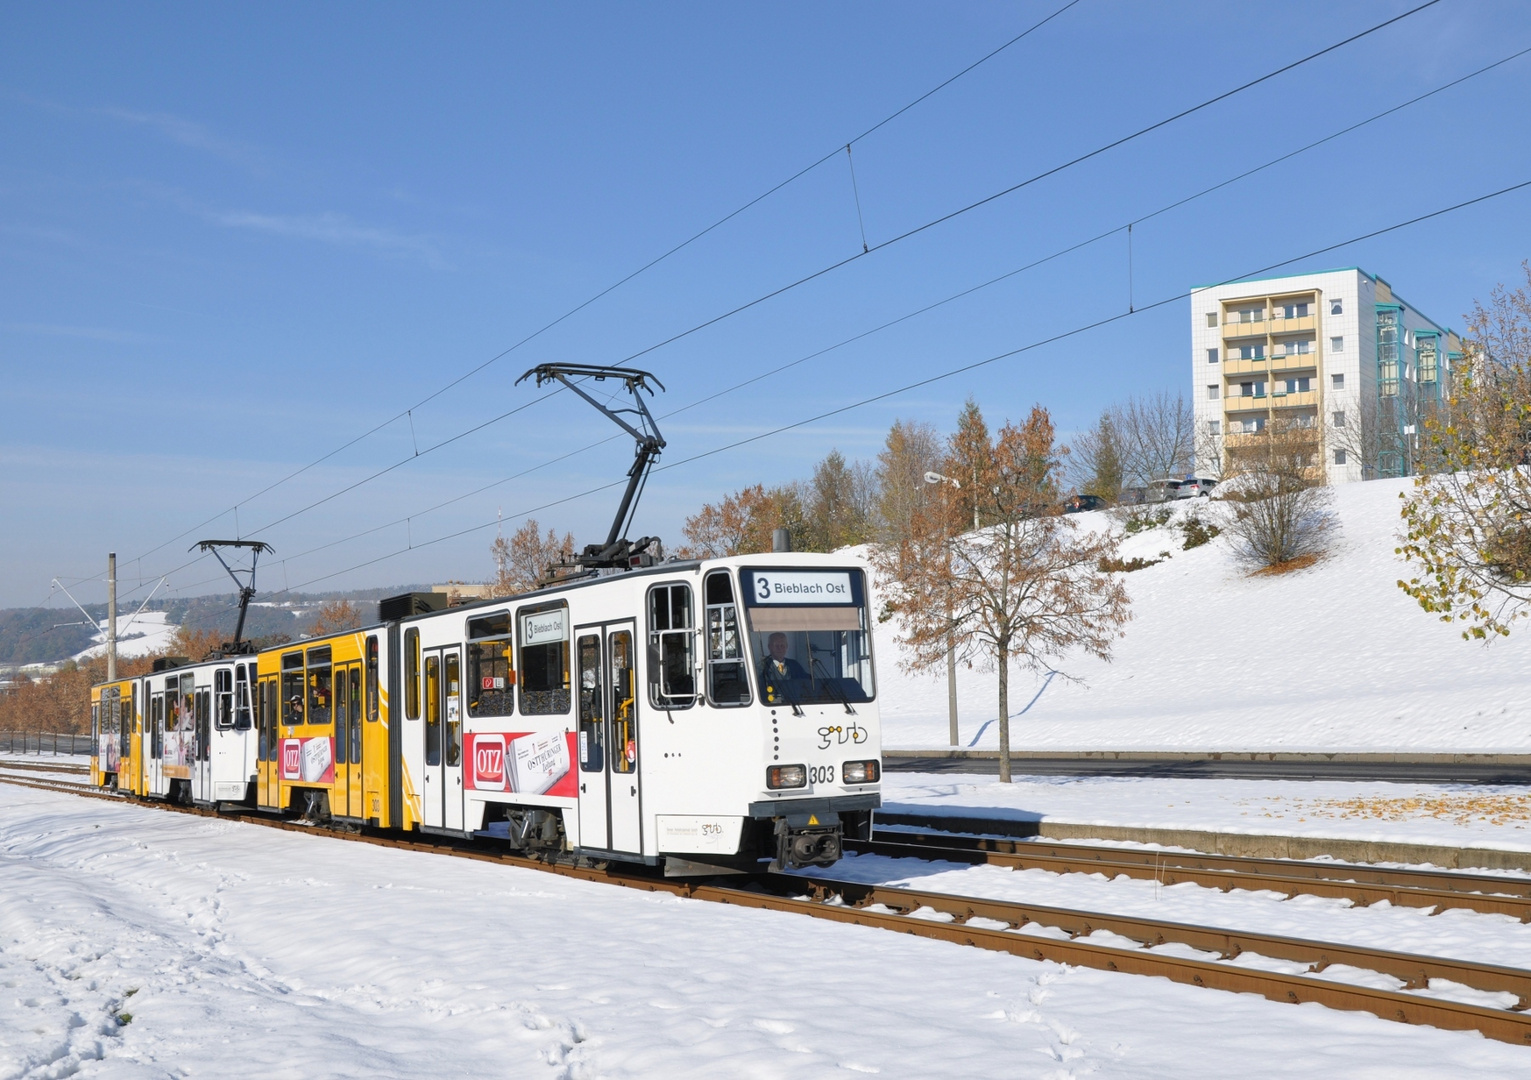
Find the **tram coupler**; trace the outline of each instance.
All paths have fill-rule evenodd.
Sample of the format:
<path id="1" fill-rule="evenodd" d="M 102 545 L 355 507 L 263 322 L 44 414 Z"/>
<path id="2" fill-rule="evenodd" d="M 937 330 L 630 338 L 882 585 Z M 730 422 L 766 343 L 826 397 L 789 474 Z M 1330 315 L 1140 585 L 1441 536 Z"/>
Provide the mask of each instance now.
<path id="1" fill-rule="evenodd" d="M 775 818 L 776 857 L 771 870 L 798 869 L 814 866 L 830 867 L 841 858 L 843 844 L 842 828 L 839 815 L 831 810 L 814 814 L 791 815 Z"/>

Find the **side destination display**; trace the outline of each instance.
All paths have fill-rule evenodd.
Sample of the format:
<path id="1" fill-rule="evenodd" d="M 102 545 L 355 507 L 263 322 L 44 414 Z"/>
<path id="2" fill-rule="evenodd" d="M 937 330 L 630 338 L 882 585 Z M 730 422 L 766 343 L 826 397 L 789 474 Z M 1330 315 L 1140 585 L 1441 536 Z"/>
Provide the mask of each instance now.
<path id="1" fill-rule="evenodd" d="M 750 606 L 785 605 L 852 605 L 861 603 L 861 574 L 848 571 L 788 570 L 747 570 L 742 572 L 744 593 Z"/>

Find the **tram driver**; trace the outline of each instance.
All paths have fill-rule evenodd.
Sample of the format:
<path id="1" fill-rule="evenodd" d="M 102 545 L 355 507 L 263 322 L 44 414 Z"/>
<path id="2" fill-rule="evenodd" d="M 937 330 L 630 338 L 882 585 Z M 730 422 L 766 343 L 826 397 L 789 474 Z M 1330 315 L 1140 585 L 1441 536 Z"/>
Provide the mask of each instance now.
<path id="1" fill-rule="evenodd" d="M 767 644 L 769 654 L 762 664 L 760 681 L 767 704 L 779 701 L 795 701 L 798 695 L 792 691 L 792 683 L 809 678 L 807 674 L 797 661 L 788 656 L 788 637 L 783 631 L 770 634 Z"/>

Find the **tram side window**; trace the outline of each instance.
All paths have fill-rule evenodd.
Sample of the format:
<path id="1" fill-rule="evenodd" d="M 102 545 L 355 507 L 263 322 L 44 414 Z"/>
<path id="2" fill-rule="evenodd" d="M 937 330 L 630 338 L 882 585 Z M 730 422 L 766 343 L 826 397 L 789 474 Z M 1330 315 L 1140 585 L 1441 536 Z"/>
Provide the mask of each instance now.
<path id="1" fill-rule="evenodd" d="M 610 745 L 613 749 L 611 768 L 614 773 L 633 773 L 638 767 L 638 743 L 635 675 L 633 669 L 632 634 L 626 630 L 609 634 L 608 641 L 612 695 L 612 713 L 610 727 Z"/>
<path id="2" fill-rule="evenodd" d="M 427 766 L 435 766 L 441 764 L 441 680 L 439 655 L 433 654 L 427 656 L 424 663 L 425 687 L 425 758 Z"/>
<path id="3" fill-rule="evenodd" d="M 153 695 L 151 718 L 151 740 L 150 757 L 157 759 L 162 756 L 162 737 L 164 728 L 166 695 L 162 693 L 157 693 Z"/>
<path id="4" fill-rule="evenodd" d="M 459 655 L 455 650 L 445 655 L 445 714 L 446 764 L 449 768 L 460 766 L 462 749 L 462 720 L 460 711 L 461 691 L 461 663 Z"/>
<path id="5" fill-rule="evenodd" d="M 406 715 L 409 720 L 420 719 L 420 690 L 419 685 L 420 663 L 419 629 L 408 629 L 404 635 L 404 646 Z"/>
<path id="6" fill-rule="evenodd" d="M 516 676 L 512 665 L 513 651 L 509 611 L 467 620 L 468 653 L 468 712 L 470 717 L 508 716 L 513 713 Z"/>
<path id="7" fill-rule="evenodd" d="M 180 687 L 181 705 L 176 729 L 183 731 L 194 731 L 195 712 L 197 693 L 194 684 L 195 676 L 187 672 L 180 677 Z"/>
<path id="8" fill-rule="evenodd" d="M 603 693 L 601 683 L 601 643 L 599 635 L 583 635 L 578 640 L 579 680 L 579 753 L 581 768 L 585 771 L 601 772 L 604 767 L 604 726 Z"/>
<path id="9" fill-rule="evenodd" d="M 236 730 L 248 731 L 252 726 L 251 707 L 251 693 L 250 680 L 254 673 L 253 667 L 242 664 L 236 666 L 234 678 L 234 726 Z"/>
<path id="10" fill-rule="evenodd" d="M 650 701 L 655 707 L 668 710 L 689 708 L 695 701 L 694 649 L 695 639 L 691 589 L 684 582 L 653 587 L 649 594 L 649 657 L 648 672 Z"/>
<path id="11" fill-rule="evenodd" d="M 569 676 L 569 616 L 567 604 L 561 602 L 518 612 L 520 631 L 520 661 L 518 665 L 522 714 L 533 715 L 562 714 L 569 711 L 571 704 Z"/>
<path id="12" fill-rule="evenodd" d="M 725 570 L 708 574 L 705 586 L 706 614 L 708 697 L 713 705 L 724 707 L 750 704 L 751 699 L 739 623 L 739 616 L 729 574 Z"/>
<path id="13" fill-rule="evenodd" d="M 372 722 L 379 720 L 379 646 L 378 639 L 374 634 L 366 638 L 366 653 L 367 721 Z"/>
<path id="14" fill-rule="evenodd" d="M 266 706 L 266 693 L 267 685 L 264 681 L 255 686 L 254 706 L 255 704 L 256 758 L 258 762 L 266 761 L 266 733 L 268 725 Z"/>
<path id="15" fill-rule="evenodd" d="M 120 752 L 123 757 L 127 757 L 131 752 L 131 736 L 136 720 L 136 684 L 130 690 L 130 696 L 118 703 L 121 711 L 120 746 Z"/>
<path id="16" fill-rule="evenodd" d="M 359 764 L 361 760 L 361 751 L 362 679 L 360 669 L 354 665 L 347 670 L 350 688 L 350 707 L 349 722 L 350 754 L 349 759 L 352 764 Z"/>
<path id="17" fill-rule="evenodd" d="M 347 716 L 350 704 L 348 692 L 349 686 L 345 676 L 345 669 L 343 667 L 334 682 L 335 716 L 337 723 L 334 758 L 336 764 L 345 764 L 347 760 L 346 751 L 348 746 L 347 727 Z"/>
<path id="18" fill-rule="evenodd" d="M 217 669 L 214 673 L 215 711 L 215 725 L 222 730 L 233 726 L 233 671 L 229 669 Z"/>
<path id="19" fill-rule="evenodd" d="M 333 688 L 332 683 L 331 650 L 328 646 L 307 649 L 308 720 L 309 724 L 328 725 L 331 721 Z"/>
<path id="20" fill-rule="evenodd" d="M 304 684 L 303 656 L 301 652 L 294 651 L 283 655 L 281 663 L 281 704 L 282 723 L 290 726 L 303 724 L 305 699 Z"/>
<path id="21" fill-rule="evenodd" d="M 212 692 L 209 688 L 202 688 L 195 692 L 195 759 L 205 761 L 210 759 L 211 732 Z"/>

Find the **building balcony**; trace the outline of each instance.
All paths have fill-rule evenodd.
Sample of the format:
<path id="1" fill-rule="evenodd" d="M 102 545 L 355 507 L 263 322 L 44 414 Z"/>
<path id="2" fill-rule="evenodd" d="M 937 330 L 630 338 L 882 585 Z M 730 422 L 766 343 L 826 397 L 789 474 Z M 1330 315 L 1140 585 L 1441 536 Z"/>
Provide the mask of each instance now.
<path id="1" fill-rule="evenodd" d="M 1317 332 L 1317 316 L 1311 314 L 1304 317 L 1287 319 L 1279 317 L 1274 317 L 1266 322 L 1268 332 L 1273 334 L 1305 332 Z"/>
<path id="2" fill-rule="evenodd" d="M 1274 408 L 1315 407 L 1319 404 L 1318 393 L 1314 391 L 1287 393 L 1278 390 L 1273 392 L 1270 397 L 1270 403 Z"/>
<path id="3" fill-rule="evenodd" d="M 1235 358 L 1230 358 L 1224 361 L 1223 368 L 1225 375 L 1262 374 L 1267 371 L 1267 359 L 1262 357 L 1249 359 Z"/>
<path id="4" fill-rule="evenodd" d="M 1250 322 L 1224 323 L 1222 327 L 1222 335 L 1225 340 L 1231 340 L 1254 337 L 1264 338 L 1269 332 L 1270 322 L 1265 321 Z"/>
<path id="5" fill-rule="evenodd" d="M 1270 432 L 1266 431 L 1251 433 L 1243 432 L 1231 432 L 1224 436 L 1224 445 L 1227 450 L 1233 451 L 1265 444 L 1269 438 Z M 1321 440 L 1316 427 L 1312 431 L 1312 444 L 1315 451 L 1321 448 Z"/>
<path id="6" fill-rule="evenodd" d="M 1315 351 L 1307 353 L 1292 353 L 1281 356 L 1271 356 L 1270 371 L 1295 371 L 1305 369 L 1316 370 L 1319 360 L 1319 354 Z"/>

